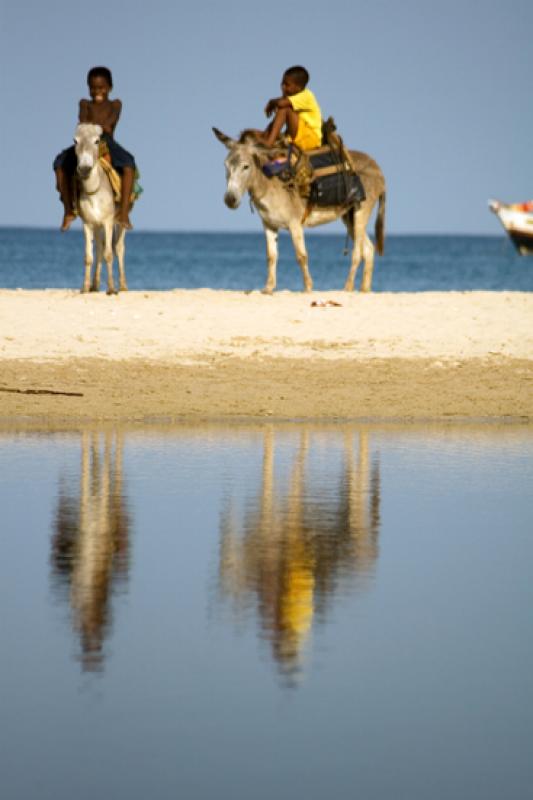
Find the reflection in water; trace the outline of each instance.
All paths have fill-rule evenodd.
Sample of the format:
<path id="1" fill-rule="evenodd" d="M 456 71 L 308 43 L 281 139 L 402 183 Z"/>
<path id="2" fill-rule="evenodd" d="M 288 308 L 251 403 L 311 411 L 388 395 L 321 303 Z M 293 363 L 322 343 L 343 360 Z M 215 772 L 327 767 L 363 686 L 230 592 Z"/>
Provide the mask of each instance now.
<path id="1" fill-rule="evenodd" d="M 251 602 L 256 604 L 263 636 L 270 642 L 272 653 L 282 673 L 291 683 L 301 669 L 303 647 L 315 620 L 325 618 L 328 605 L 342 585 L 363 585 L 372 574 L 378 553 L 380 490 L 378 461 L 370 462 L 368 431 L 346 430 L 344 434 L 342 470 L 338 486 L 331 486 L 330 479 L 310 482 L 307 465 L 310 448 L 310 432 L 303 428 L 289 479 L 283 488 L 276 486 L 274 430 L 270 426 L 264 432 L 263 465 L 259 499 L 245 515 L 241 529 L 231 502 L 223 511 L 221 525 L 220 585 L 222 594 L 233 599 L 238 615 Z"/>
<path id="2" fill-rule="evenodd" d="M 74 627 L 80 637 L 81 661 L 84 670 L 93 671 L 100 669 L 103 663 L 103 644 L 110 625 L 110 598 L 116 583 L 128 577 L 128 541 L 129 521 L 123 489 L 122 466 L 123 439 L 121 434 L 106 433 L 102 434 L 83 432 L 81 440 L 81 473 L 78 490 L 70 491 L 63 481 L 60 486 L 52 540 L 52 568 L 56 587 L 68 587 Z"/>

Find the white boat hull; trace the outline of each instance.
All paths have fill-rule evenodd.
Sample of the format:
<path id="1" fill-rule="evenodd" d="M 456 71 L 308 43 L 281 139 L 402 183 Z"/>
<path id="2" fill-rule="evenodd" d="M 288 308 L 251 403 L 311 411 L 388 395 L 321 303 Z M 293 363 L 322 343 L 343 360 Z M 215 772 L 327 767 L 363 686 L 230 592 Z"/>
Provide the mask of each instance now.
<path id="1" fill-rule="evenodd" d="M 489 203 L 490 208 L 496 215 L 520 254 L 525 255 L 533 255 L 533 211 L 524 211 L 510 205 L 501 203 L 492 199 Z"/>

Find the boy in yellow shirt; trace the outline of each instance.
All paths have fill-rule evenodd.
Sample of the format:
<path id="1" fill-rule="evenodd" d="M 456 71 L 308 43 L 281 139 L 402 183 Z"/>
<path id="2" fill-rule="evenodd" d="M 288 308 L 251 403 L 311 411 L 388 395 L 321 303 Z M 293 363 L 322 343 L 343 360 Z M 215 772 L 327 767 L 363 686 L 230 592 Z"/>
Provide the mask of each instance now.
<path id="1" fill-rule="evenodd" d="M 274 113 L 274 118 L 264 132 L 259 132 L 259 139 L 268 147 L 272 147 L 285 125 L 285 131 L 290 137 L 293 143 L 302 150 L 310 150 L 321 146 L 322 140 L 322 116 L 320 108 L 312 91 L 306 88 L 309 78 L 309 72 L 302 66 L 293 66 L 284 72 L 281 84 L 283 96 L 269 100 L 265 108 L 265 115 L 270 116 Z"/>

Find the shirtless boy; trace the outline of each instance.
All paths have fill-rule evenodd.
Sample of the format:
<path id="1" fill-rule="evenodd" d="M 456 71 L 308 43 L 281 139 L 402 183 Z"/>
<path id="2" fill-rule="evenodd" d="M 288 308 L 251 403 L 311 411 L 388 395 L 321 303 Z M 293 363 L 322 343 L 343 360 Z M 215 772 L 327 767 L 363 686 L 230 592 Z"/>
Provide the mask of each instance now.
<path id="1" fill-rule="evenodd" d="M 133 228 L 129 219 L 130 201 L 135 175 L 135 161 L 133 156 L 118 144 L 114 138 L 114 131 L 120 116 L 122 105 L 120 99 L 110 99 L 109 95 L 113 87 L 111 71 L 105 67 L 94 67 L 88 72 L 87 79 L 91 100 L 81 99 L 79 105 L 79 122 L 97 124 L 103 128 L 102 138 L 107 143 L 113 167 L 121 174 L 122 180 L 121 201 L 117 216 L 117 222 L 127 229 Z M 57 187 L 64 207 L 64 213 L 61 230 L 68 230 L 75 218 L 72 202 L 71 181 L 76 169 L 76 161 L 75 148 L 71 146 L 59 154 L 54 161 Z"/>

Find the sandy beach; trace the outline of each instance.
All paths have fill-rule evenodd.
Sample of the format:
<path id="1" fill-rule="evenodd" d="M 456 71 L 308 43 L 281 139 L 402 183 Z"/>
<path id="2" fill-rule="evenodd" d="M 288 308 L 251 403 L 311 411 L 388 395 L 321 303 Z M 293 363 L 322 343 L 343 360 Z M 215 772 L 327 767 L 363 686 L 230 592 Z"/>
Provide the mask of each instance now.
<path id="1" fill-rule="evenodd" d="M 381 419 L 502 418 L 530 420 L 533 412 L 533 296 L 525 292 L 481 292 L 346 294 L 342 292 L 261 294 L 203 289 L 159 292 L 131 292 L 111 297 L 101 294 L 80 295 L 76 290 L 0 290 L 0 418 L 38 417 L 43 420 L 73 419 L 238 418 L 243 417 Z"/>

